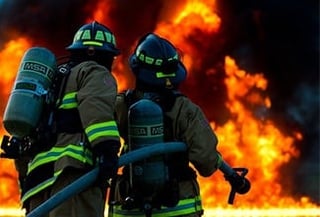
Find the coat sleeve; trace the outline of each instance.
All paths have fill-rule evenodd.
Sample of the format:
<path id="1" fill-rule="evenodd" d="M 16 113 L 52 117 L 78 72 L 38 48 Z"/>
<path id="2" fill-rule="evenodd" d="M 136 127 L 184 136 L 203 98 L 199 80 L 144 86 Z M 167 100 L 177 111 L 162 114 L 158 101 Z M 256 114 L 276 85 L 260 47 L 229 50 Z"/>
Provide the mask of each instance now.
<path id="1" fill-rule="evenodd" d="M 216 135 L 212 129 L 208 121 L 200 107 L 191 102 L 188 98 L 184 97 L 182 100 L 181 98 L 178 106 L 179 110 L 176 111 L 177 116 L 176 121 L 176 129 L 177 133 L 181 140 L 187 144 L 189 161 L 190 161 L 201 176 L 207 177 L 211 175 L 218 169 L 220 162 L 221 158 L 217 150 L 218 139 Z"/>
<path id="2" fill-rule="evenodd" d="M 112 140 L 120 141 L 117 126 L 114 117 L 114 106 L 117 93 L 117 84 L 115 79 L 111 73 L 106 68 L 91 61 L 84 64 L 79 73 L 77 84 L 79 85 L 77 94 L 78 108 L 81 120 L 89 141 L 93 147 L 97 144 L 105 141 Z"/>

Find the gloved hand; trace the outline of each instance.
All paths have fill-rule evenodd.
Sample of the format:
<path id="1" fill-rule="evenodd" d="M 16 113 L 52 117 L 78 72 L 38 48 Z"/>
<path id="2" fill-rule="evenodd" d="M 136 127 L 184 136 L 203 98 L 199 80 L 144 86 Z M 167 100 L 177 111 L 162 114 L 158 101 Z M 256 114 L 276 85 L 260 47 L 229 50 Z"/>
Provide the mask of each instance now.
<path id="1" fill-rule="evenodd" d="M 0 158 L 17 159 L 22 158 L 23 156 L 27 154 L 31 146 L 31 144 L 28 139 L 27 137 L 22 138 L 14 137 L 9 138 L 11 137 L 5 135 L 3 138 L 0 148 L 1 149 L 0 154 Z"/>
<path id="2" fill-rule="evenodd" d="M 99 143 L 93 148 L 93 152 L 96 157 L 97 157 L 99 169 L 99 173 L 97 179 L 97 185 L 103 187 L 108 185 L 111 178 L 115 177 L 117 175 L 118 167 L 118 158 L 119 160 L 118 154 L 120 146 L 119 142 L 113 141 L 109 141 L 107 142 Z"/>

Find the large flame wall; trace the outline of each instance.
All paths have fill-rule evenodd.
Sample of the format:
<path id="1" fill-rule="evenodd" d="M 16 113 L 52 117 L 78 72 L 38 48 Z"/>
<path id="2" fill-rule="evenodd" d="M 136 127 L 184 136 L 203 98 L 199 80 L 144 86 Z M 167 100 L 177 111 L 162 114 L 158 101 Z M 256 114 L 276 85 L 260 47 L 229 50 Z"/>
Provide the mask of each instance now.
<path id="1" fill-rule="evenodd" d="M 271 48 L 266 46 L 275 33 L 269 33 L 270 26 L 265 23 L 273 18 L 269 13 L 272 2 L 258 6 L 247 1 L 240 3 L 230 0 L 226 1 L 179 1 L 134 1 L 90 1 L 90 5 L 82 1 L 44 1 L 40 3 L 26 3 L 17 5 L 8 1 L 0 1 L 0 18 L 8 17 L 13 13 L 17 15 L 10 20 L 2 21 L 0 37 L 0 71 L 1 95 L 0 115 L 4 111 L 21 57 L 27 48 L 37 45 L 45 46 L 52 50 L 59 56 L 64 55 L 64 47 L 70 43 L 77 28 L 85 22 L 95 19 L 108 25 L 115 32 L 122 54 L 115 62 L 114 73 L 118 81 L 120 90 L 133 86 L 133 77 L 128 68 L 127 59 L 138 37 L 152 30 L 170 40 L 182 51 L 184 61 L 189 73 L 182 90 L 192 99 L 202 107 L 219 138 L 219 150 L 230 165 L 250 168 L 248 176 L 252 183 L 252 189 L 248 194 L 237 196 L 234 207 L 264 208 L 273 207 L 317 207 L 319 203 L 319 167 L 314 160 L 317 142 L 315 132 L 306 127 L 315 127 L 314 123 L 310 122 L 308 114 L 303 118 L 299 113 L 301 108 L 293 105 L 302 99 L 297 91 L 290 96 L 288 88 L 294 90 L 294 85 L 299 79 L 291 65 L 286 69 L 293 73 L 291 79 L 285 77 L 286 73 L 277 74 L 292 58 L 289 53 L 275 54 L 269 57 Z M 230 187 L 223 177 L 222 173 L 217 172 L 209 178 L 199 177 L 205 207 L 226 207 Z M 19 192 L 17 184 L 17 176 L 11 160 L 0 159 L 0 206 L 19 206 Z M 297 87 L 304 90 L 306 95 L 319 93 L 314 91 L 314 80 L 309 81 L 308 75 L 304 86 L 298 83 Z M 310 57 L 303 66 L 312 73 L 315 69 L 312 55 L 308 53 Z M 34 15 L 46 17 L 59 10 L 62 14 L 57 19 L 40 20 Z M 288 11 L 282 2 L 276 10 L 276 14 L 281 14 L 278 10 Z M 317 101 L 312 97 L 305 102 L 314 105 Z M 304 189 L 299 185 L 309 183 Z M 2 127 L 0 134 L 6 133 Z M 271 61 L 282 66 L 270 64 Z M 276 51 L 286 50 L 282 47 Z M 308 112 L 316 113 L 313 109 Z M 306 168 L 312 170 L 307 173 Z M 308 151 L 307 146 L 313 151 Z"/>

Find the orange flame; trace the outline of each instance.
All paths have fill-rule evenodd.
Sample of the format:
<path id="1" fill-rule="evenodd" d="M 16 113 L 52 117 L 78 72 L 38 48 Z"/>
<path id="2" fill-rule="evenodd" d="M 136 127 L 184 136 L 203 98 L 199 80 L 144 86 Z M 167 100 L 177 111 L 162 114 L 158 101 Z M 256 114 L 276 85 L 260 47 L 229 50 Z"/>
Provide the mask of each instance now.
<path id="1" fill-rule="evenodd" d="M 299 152 L 294 146 L 294 141 L 302 139 L 300 132 L 293 136 L 284 135 L 275 125 L 271 120 L 266 119 L 245 106 L 244 102 L 249 102 L 249 104 L 257 109 L 266 109 L 271 106 L 270 99 L 267 97 L 263 98 L 258 92 L 266 89 L 267 82 L 262 74 L 258 74 L 250 75 L 237 67 L 234 60 L 229 57 L 225 57 L 225 68 L 226 74 L 225 83 L 227 87 L 228 97 L 227 106 L 231 113 L 231 118 L 222 126 L 218 126 L 212 121 L 212 127 L 218 135 L 219 141 L 219 149 L 226 161 L 233 165 L 240 165 L 249 169 L 248 179 L 252 182 L 252 187 L 248 194 L 242 197 L 240 196 L 235 206 L 262 207 L 278 207 L 280 204 L 284 207 L 296 204 L 293 198 L 284 196 L 286 192 L 282 188 L 279 178 L 281 177 L 280 171 L 280 167 L 286 163 L 292 158 L 299 156 Z M 217 206 L 225 206 L 225 201 L 221 200 L 221 195 L 226 195 L 230 187 L 223 181 L 223 177 L 214 175 L 211 179 L 201 179 L 203 195 L 205 199 L 205 205 L 209 207 Z M 249 97 L 252 95 L 256 97 Z"/>
<path id="2" fill-rule="evenodd" d="M 198 36 L 193 34 L 198 29 L 205 33 L 210 34 L 218 32 L 221 24 L 221 20 L 210 8 L 214 7 L 214 1 L 210 4 L 206 4 L 202 2 L 198 1 L 188 1 L 181 9 L 172 19 L 172 21 L 163 22 L 159 22 L 155 30 L 155 33 L 159 34 L 159 35 L 169 39 L 175 46 L 179 48 L 183 48 L 183 61 L 185 65 L 189 70 L 193 67 L 199 67 L 201 63 L 199 58 L 194 57 L 201 57 L 203 54 L 196 51 L 188 41 L 188 36 L 193 35 L 196 37 Z M 201 40 L 200 38 L 197 40 Z"/>
<path id="3" fill-rule="evenodd" d="M 22 56 L 25 51 L 30 45 L 27 39 L 23 38 L 18 38 L 20 39 L 10 41 L 5 45 L 4 49 L 0 53 L 0 75 L 1 93 L 1 97 L 8 97 L 15 79 L 16 73 L 19 66 L 20 60 Z M 13 161 L 6 159 L 0 159 L 0 193 L 1 191 L 0 202 L 1 206 L 19 206 L 19 191 L 17 177 L 18 177 L 14 167 Z M 1 117 L 0 119 L 2 124 L 2 114 L 4 110 L 5 103 L 1 105 Z M 1 139 L 5 133 L 3 127 L 1 127 L 0 130 Z"/>
<path id="4" fill-rule="evenodd" d="M 224 180 L 222 173 L 218 172 L 208 178 L 199 177 L 201 191 L 205 209 L 219 207 L 226 209 L 243 208 L 257 209 L 286 208 L 310 208 L 319 206 L 312 203 L 308 197 L 295 198 L 286 191 L 279 181 L 284 178 L 280 173 L 280 168 L 292 159 L 299 157 L 299 152 L 294 146 L 294 142 L 304 139 L 300 132 L 296 132 L 292 135 L 286 135 L 265 115 L 271 106 L 271 100 L 265 93 L 268 83 L 262 74 L 250 74 L 238 68 L 236 61 L 227 56 L 224 63 L 225 75 L 224 83 L 226 87 L 228 99 L 226 105 L 231 114 L 230 119 L 220 127 L 212 120 L 211 125 L 217 134 L 219 139 L 218 148 L 226 161 L 232 166 L 239 166 L 249 168 L 248 178 L 251 182 L 252 187 L 248 194 L 236 196 L 234 207 L 227 206 L 227 199 L 230 188 L 229 184 Z M 212 35 L 219 31 L 221 21 L 214 11 L 215 1 L 195 1 L 189 0 L 176 11 L 171 20 L 159 22 L 154 31 L 167 38 L 184 51 L 184 63 L 191 74 L 193 69 L 201 66 L 201 58 L 195 58 L 204 55 L 195 49 L 187 40 L 188 36 L 193 35 L 193 31 L 198 30 L 205 34 Z M 0 81 L 2 85 L 1 98 L 7 98 L 10 92 L 22 54 L 32 44 L 23 38 L 7 43 L 4 49 L 0 54 L 0 71 L 6 73 L 0 73 Z M 0 202 L 1 206 L 19 207 L 19 194 L 17 182 L 17 176 L 12 161 L 0 159 Z M 101 0 L 92 18 L 103 23 L 105 19 L 110 6 Z M 116 73 L 120 91 L 127 88 L 131 82 L 120 73 Z M 118 58 L 115 67 L 115 71 L 121 71 L 125 69 L 123 56 Z M 4 130 L 0 128 L 0 135 L 4 135 Z M 0 111 L 4 111 L 4 103 Z"/>
<path id="5" fill-rule="evenodd" d="M 16 40 L 12 40 L 7 43 L 4 49 L 0 53 L 0 71 L 2 72 L 0 75 L 0 80 L 2 88 L 2 94 L 8 96 L 11 90 L 16 74 L 16 70 L 18 69 L 20 61 L 21 58 L 26 49 L 29 47 L 29 43 L 27 39 L 23 38 L 20 38 Z"/>

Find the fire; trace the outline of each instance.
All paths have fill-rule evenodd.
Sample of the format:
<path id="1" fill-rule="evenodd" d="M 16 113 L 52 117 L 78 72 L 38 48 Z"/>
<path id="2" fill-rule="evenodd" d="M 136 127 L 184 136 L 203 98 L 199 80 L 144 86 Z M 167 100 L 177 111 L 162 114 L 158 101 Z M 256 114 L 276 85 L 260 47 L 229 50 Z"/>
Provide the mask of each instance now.
<path id="1" fill-rule="evenodd" d="M 244 196 L 239 196 L 236 200 L 235 207 L 285 207 L 300 204 L 295 202 L 293 198 L 284 196 L 286 192 L 282 187 L 279 179 L 281 176 L 280 171 L 280 167 L 286 163 L 292 158 L 299 157 L 299 152 L 294 146 L 294 142 L 302 138 L 298 132 L 294 135 L 290 136 L 282 133 L 273 122 L 265 117 L 267 110 L 271 105 L 270 98 L 262 96 L 260 92 L 265 90 L 267 86 L 267 82 L 262 74 L 255 74 L 251 75 L 238 68 L 234 60 L 227 56 L 225 59 L 225 70 L 226 74 L 225 83 L 227 87 L 228 95 L 227 106 L 231 113 L 231 118 L 222 126 L 218 126 L 212 121 L 212 127 L 217 133 L 220 141 L 218 147 L 227 162 L 235 166 L 241 165 L 242 167 L 249 168 L 249 172 L 248 177 L 252 184 L 251 190 Z M 209 207 L 219 206 L 226 207 L 226 194 L 230 189 L 223 180 L 220 174 L 208 179 L 201 179 L 203 194 L 205 201 L 205 205 Z"/>
<path id="2" fill-rule="evenodd" d="M 227 55 L 224 60 L 224 67 L 225 76 L 223 80 L 227 94 L 226 107 L 230 113 L 229 119 L 222 125 L 218 125 L 214 120 L 210 120 L 211 126 L 217 134 L 219 139 L 218 148 L 229 165 L 236 167 L 244 167 L 249 169 L 248 178 L 251 182 L 251 189 L 247 195 L 237 195 L 233 206 L 227 205 L 228 194 L 230 190 L 229 184 L 225 181 L 222 173 L 218 172 L 208 178 L 199 177 L 204 207 L 207 215 L 220 216 L 297 216 L 314 216 L 319 210 L 319 206 L 313 203 L 307 196 L 299 198 L 292 196 L 293 192 L 281 184 L 285 177 L 281 173 L 281 168 L 294 158 L 298 158 L 300 154 L 294 143 L 303 140 L 303 135 L 299 132 L 294 132 L 290 135 L 283 133 L 273 120 L 269 119 L 268 112 L 272 105 L 270 98 L 265 93 L 269 83 L 262 73 L 248 73 L 237 66 L 236 61 Z M 160 20 L 153 31 L 167 38 L 183 51 L 183 60 L 191 77 L 194 70 L 203 64 L 201 56 L 207 55 L 201 49 L 197 49 L 195 44 L 201 48 L 205 48 L 207 40 L 219 32 L 221 21 L 215 11 L 215 1 L 199 1 L 189 0 L 179 6 L 178 10 L 163 13 L 163 17 L 172 17 L 168 19 Z M 6 105 L 3 99 L 7 99 L 13 84 L 22 54 L 31 44 L 27 39 L 21 38 L 7 43 L 0 53 L 0 81 L 2 85 L 1 93 L 2 101 L 1 108 L 2 114 Z M 19 192 L 17 182 L 17 177 L 12 160 L 1 159 L 0 166 L 0 204 L 4 207 L 19 207 Z M 124 90 L 129 86 L 130 82 L 121 72 L 126 70 L 124 63 L 127 57 L 119 57 L 115 63 L 114 69 L 119 86 L 119 90 Z M 103 1 L 99 1 L 97 8 L 91 17 L 88 17 L 88 21 L 95 20 L 107 23 L 113 23 L 106 17 L 111 6 Z M 5 133 L 1 127 L 0 132 L 1 138 Z M 191 44 L 190 37 L 197 42 Z"/>
<path id="3" fill-rule="evenodd" d="M 202 2 L 198 1 L 188 1 L 181 9 L 172 19 L 173 20 L 169 22 L 163 21 L 159 22 L 155 30 L 156 33 L 168 39 L 179 48 L 183 48 L 183 61 L 185 65 L 189 70 L 192 67 L 200 67 L 201 62 L 200 59 L 196 59 L 195 57 L 201 57 L 202 53 L 196 50 L 191 43 L 188 43 L 188 37 L 193 35 L 200 44 L 201 42 L 202 38 L 197 38 L 197 31 L 201 31 L 207 34 L 212 34 L 218 32 L 221 24 L 220 18 L 210 9 L 214 7 L 215 0 L 210 4 L 206 4 Z"/>
<path id="4" fill-rule="evenodd" d="M 176 24 L 182 24 L 189 28 L 188 29 L 191 27 L 197 26 L 201 26 L 201 28 L 205 29 L 209 32 L 215 32 L 219 29 L 220 23 L 220 19 L 216 14 L 212 12 L 211 8 L 215 8 L 215 1 L 210 2 L 212 3 L 207 3 L 196 1 L 189 1 L 184 7 L 181 11 L 174 19 L 173 23 Z"/>
<path id="5" fill-rule="evenodd" d="M 0 71 L 2 72 L 0 75 L 0 80 L 2 88 L 1 89 L 3 95 L 8 96 L 10 92 L 15 78 L 16 72 L 19 66 L 20 60 L 22 56 L 25 51 L 29 46 L 29 43 L 27 39 L 23 38 L 20 38 L 16 40 L 12 40 L 7 43 L 4 49 L 0 53 Z"/>
<path id="6" fill-rule="evenodd" d="M 22 56 L 25 51 L 30 45 L 27 39 L 23 38 L 18 38 L 20 39 L 10 41 L 6 44 L 4 48 L 0 53 L 0 72 L 1 93 L 1 97 L 8 97 L 13 85 L 17 70 L 19 66 L 20 60 Z M 19 206 L 19 191 L 17 179 L 17 174 L 15 170 L 14 165 L 12 160 L 5 159 L 1 159 L 0 168 L 0 190 L 1 194 L 0 201 L 1 206 L 12 206 L 16 207 Z M 1 124 L 2 122 L 2 114 L 5 108 L 5 103 L 1 105 Z M 5 133 L 3 128 L 1 127 L 0 131 L 1 139 Z"/>

